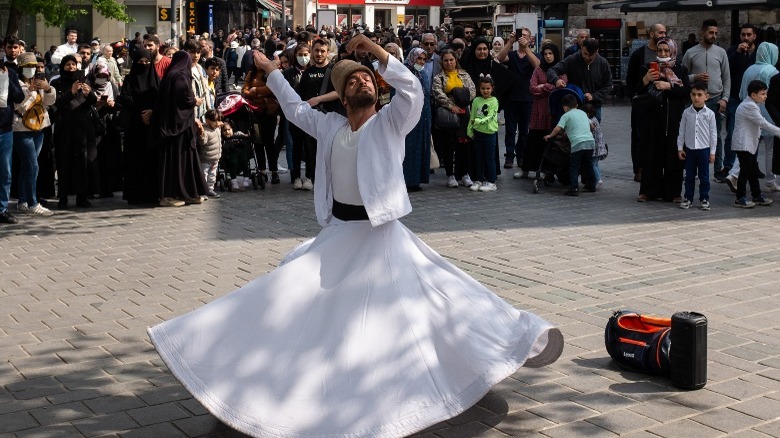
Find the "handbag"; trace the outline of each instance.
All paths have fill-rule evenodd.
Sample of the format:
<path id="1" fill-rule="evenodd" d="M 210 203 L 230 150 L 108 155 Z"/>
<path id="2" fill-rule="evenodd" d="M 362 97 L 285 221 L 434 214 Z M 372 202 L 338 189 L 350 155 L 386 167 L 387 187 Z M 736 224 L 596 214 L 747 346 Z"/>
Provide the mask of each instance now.
<path id="1" fill-rule="evenodd" d="M 658 89 L 651 83 L 647 87 L 644 93 L 636 95 L 632 99 L 632 105 L 636 105 L 641 107 L 658 106 L 663 105 L 663 91 Z"/>
<path id="2" fill-rule="evenodd" d="M 40 131 L 45 123 L 46 109 L 43 105 L 41 95 L 37 92 L 32 103 L 22 116 L 23 126 L 31 131 Z"/>
<path id="3" fill-rule="evenodd" d="M 439 129 L 449 129 L 458 128 L 460 125 L 458 115 L 454 113 L 448 108 L 442 106 L 438 106 L 436 111 L 436 115 L 435 126 Z"/>

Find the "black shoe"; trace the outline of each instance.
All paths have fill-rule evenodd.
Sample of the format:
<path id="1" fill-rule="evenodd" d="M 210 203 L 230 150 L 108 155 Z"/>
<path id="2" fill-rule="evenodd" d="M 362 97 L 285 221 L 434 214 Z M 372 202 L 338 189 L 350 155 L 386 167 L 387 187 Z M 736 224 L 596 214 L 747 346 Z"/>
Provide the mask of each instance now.
<path id="1" fill-rule="evenodd" d="M 579 190 L 576 188 L 569 188 L 564 194 L 568 196 L 579 196 Z"/>
<path id="2" fill-rule="evenodd" d="M 275 171 L 273 174 L 272 172 L 271 183 L 272 184 L 278 184 L 280 183 L 280 179 L 277 173 Z"/>
<path id="3" fill-rule="evenodd" d="M 68 205 L 68 199 L 66 198 L 62 198 L 58 201 L 57 206 L 57 208 L 61 210 L 67 209 Z"/>
<path id="4" fill-rule="evenodd" d="M 18 223 L 18 221 L 11 213 L 6 210 L 6 211 L 0 213 L 0 223 L 9 224 L 14 224 Z"/>
<path id="5" fill-rule="evenodd" d="M 414 186 L 407 186 L 407 192 L 417 192 L 422 191 L 422 188 L 418 185 Z"/>
<path id="6" fill-rule="evenodd" d="M 85 198 L 77 198 L 76 204 L 78 207 L 87 208 L 91 207 L 91 202 L 89 201 Z"/>

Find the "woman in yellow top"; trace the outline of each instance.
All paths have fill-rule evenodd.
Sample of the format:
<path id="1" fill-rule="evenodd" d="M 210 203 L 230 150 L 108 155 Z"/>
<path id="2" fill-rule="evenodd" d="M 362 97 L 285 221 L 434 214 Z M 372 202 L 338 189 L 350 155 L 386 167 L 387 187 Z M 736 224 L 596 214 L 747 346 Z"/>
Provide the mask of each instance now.
<path id="1" fill-rule="evenodd" d="M 471 144 L 466 134 L 469 119 L 468 112 L 469 103 L 476 97 L 476 88 L 469 74 L 461 68 L 453 51 L 448 49 L 441 52 L 442 71 L 433 78 L 433 96 L 436 109 L 445 108 L 458 115 L 459 124 L 456 128 L 442 126 L 441 121 L 436 121 L 434 132 L 434 142 L 438 153 L 448 177 L 448 187 L 457 188 L 459 184 L 470 187 L 473 183 L 469 175 L 471 164 Z"/>

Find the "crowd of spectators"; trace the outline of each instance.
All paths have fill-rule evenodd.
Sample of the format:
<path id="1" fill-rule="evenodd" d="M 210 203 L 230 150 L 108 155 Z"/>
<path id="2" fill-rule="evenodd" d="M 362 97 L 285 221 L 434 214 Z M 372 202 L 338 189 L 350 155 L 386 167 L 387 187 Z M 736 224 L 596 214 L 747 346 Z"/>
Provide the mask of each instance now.
<path id="1" fill-rule="evenodd" d="M 324 112 L 345 111 L 329 78 L 332 67 L 344 58 L 361 63 L 376 73 L 380 108 L 391 102 L 395 91 L 385 83 L 371 54 L 345 51 L 347 40 L 361 32 L 405 64 L 422 84 L 426 101 L 417 127 L 407 136 L 404 174 L 408 191 L 421 191 L 430 174 L 443 167 L 448 187 L 473 186 L 473 175 L 493 175 L 482 167 L 486 156 L 495 161 L 495 173 L 511 168 L 515 178 L 542 178 L 578 187 L 567 175 L 582 175 L 585 187 L 595 191 L 603 184 L 598 163 L 607 153 L 600 128 L 601 108 L 612 92 L 613 80 L 609 63 L 599 53 L 599 42 L 582 29 L 565 53 L 549 40 L 538 41 L 529 29 L 519 28 L 505 39 L 470 25 L 451 27 L 382 29 L 310 27 L 293 30 L 237 28 L 204 35 L 188 34 L 175 44 L 150 33 L 116 43 L 78 42 L 77 31 L 67 31 L 65 42 L 42 53 L 12 35 L 5 39 L 0 82 L 0 222 L 17 222 L 7 204 L 16 197 L 18 213 L 51 216 L 46 199 L 57 199 L 57 209 L 69 209 L 69 196 L 75 195 L 76 208 L 89 208 L 94 198 L 122 195 L 129 204 L 171 206 L 198 204 L 216 196 L 217 169 L 222 169 L 221 185 L 234 191 L 260 183 L 282 184 L 280 175 L 288 172 L 293 190 L 312 190 L 316 172 L 317 141 L 286 120 L 253 59 L 257 51 L 274 60 L 302 99 Z M 772 66 L 777 60 L 777 48 L 771 40 L 762 42 L 757 26 L 742 25 L 739 45 L 726 51 L 717 46 L 717 22 L 705 20 L 698 43 L 691 34 L 681 50 L 659 22 L 649 28 L 648 45 L 635 51 L 630 59 L 626 84 L 632 103 L 632 158 L 636 181 L 640 182 L 638 201 L 659 200 L 682 202 L 683 161 L 678 155 L 678 133 L 683 110 L 690 105 L 693 82 L 707 85 L 707 108 L 726 115 L 727 138 L 721 142 L 718 116 L 713 177 L 737 189 L 739 166 L 731 147 L 737 108 L 745 97 L 745 72 L 754 64 Z M 561 112 L 548 105 L 550 95 L 559 89 L 570 89 L 578 95 L 577 104 L 588 113 L 594 145 L 588 160 L 577 159 L 578 171 L 543 166 L 544 148 Z M 491 82 L 489 97 L 496 97 L 506 130 L 502 143 L 494 132 L 486 143 L 482 131 L 476 148 L 470 123 L 471 106 L 481 82 Z M 220 100 L 228 93 L 240 95 L 252 112 L 250 126 L 239 126 L 220 113 Z M 767 120 L 777 122 L 779 90 L 770 86 L 776 70 L 766 68 L 748 78 L 764 80 L 770 91 L 764 112 Z M 774 179 L 771 135 L 766 135 L 766 189 L 780 190 Z M 202 153 L 207 144 L 220 143 L 224 154 Z M 277 164 L 284 149 L 286 168 Z M 484 144 L 496 148 L 487 156 Z M 248 160 L 256 155 L 253 172 Z"/>

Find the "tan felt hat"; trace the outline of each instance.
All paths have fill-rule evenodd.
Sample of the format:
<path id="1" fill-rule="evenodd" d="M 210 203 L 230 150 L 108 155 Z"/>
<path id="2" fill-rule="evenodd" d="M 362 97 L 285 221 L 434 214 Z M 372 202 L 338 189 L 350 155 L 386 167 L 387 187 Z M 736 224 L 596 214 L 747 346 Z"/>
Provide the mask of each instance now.
<path id="1" fill-rule="evenodd" d="M 357 62 L 350 60 L 340 60 L 333 68 L 331 74 L 331 80 L 335 89 L 341 99 L 343 96 L 344 90 L 346 86 L 347 79 L 356 72 L 361 71 L 368 73 L 372 79 L 375 91 L 377 91 L 377 85 L 375 76 L 372 70 L 365 66 Z"/>

